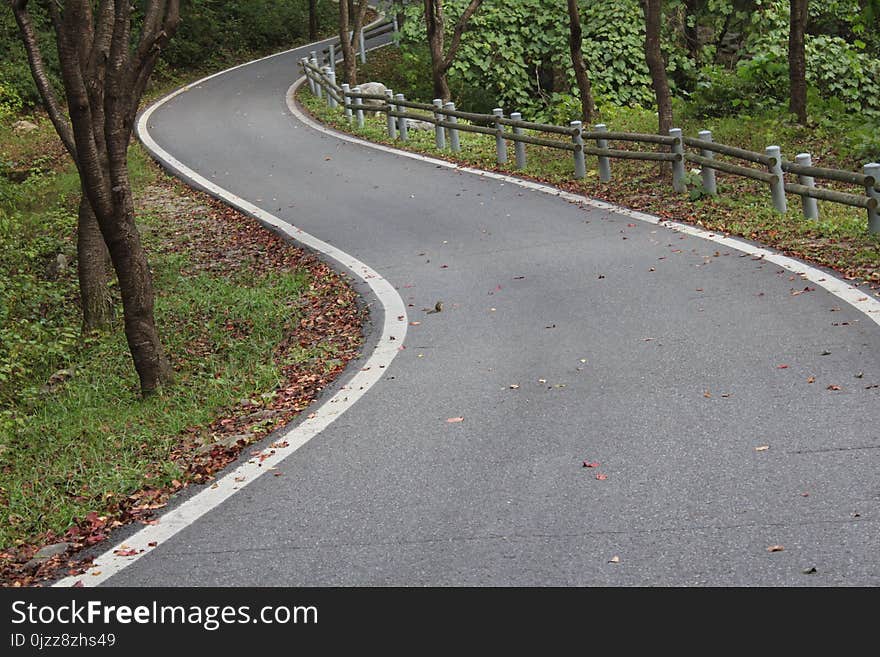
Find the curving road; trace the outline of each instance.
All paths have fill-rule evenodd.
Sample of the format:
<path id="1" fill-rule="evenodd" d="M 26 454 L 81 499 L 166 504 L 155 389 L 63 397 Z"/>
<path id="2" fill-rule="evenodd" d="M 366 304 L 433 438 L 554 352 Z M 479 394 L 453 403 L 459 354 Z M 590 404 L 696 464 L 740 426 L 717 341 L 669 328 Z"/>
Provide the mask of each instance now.
<path id="1" fill-rule="evenodd" d="M 150 119 L 149 133 L 163 148 L 207 179 L 365 262 L 399 290 L 410 322 L 403 350 L 360 401 L 279 466 L 285 476 L 260 478 L 108 580 L 108 584 L 141 586 L 484 585 L 880 585 L 880 387 L 880 345 L 880 326 L 851 305 L 777 265 L 706 240 L 499 181 L 371 149 L 317 131 L 294 118 L 284 103 L 300 50 L 228 72 L 198 85 L 160 108 Z M 360 286 L 379 321 L 383 311 L 366 286 Z M 440 299 L 443 312 L 426 313 Z"/>

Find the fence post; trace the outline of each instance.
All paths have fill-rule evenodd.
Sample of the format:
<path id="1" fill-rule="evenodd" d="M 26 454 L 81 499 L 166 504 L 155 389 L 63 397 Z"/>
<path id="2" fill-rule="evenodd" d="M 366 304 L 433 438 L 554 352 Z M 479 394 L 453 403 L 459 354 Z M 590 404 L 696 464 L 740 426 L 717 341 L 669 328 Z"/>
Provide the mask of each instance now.
<path id="1" fill-rule="evenodd" d="M 335 72 L 336 57 L 335 52 L 335 46 L 332 42 L 329 46 L 329 65 L 331 69 Z"/>
<path id="2" fill-rule="evenodd" d="M 315 75 L 315 94 L 317 98 L 322 99 L 323 97 L 323 92 L 322 81 L 316 73 Z M 317 58 L 313 57 L 311 60 L 311 64 L 312 64 L 314 68 L 318 68 Z"/>
<path id="3" fill-rule="evenodd" d="M 601 182 L 610 182 L 611 178 L 610 157 L 600 155 L 598 158 L 598 164 L 599 178 Z M 608 143 L 606 139 L 600 138 L 596 139 L 597 148 L 602 149 L 608 149 Z M 604 124 L 598 124 L 593 127 L 598 132 L 607 132 L 607 126 Z"/>
<path id="4" fill-rule="evenodd" d="M 325 66 L 323 70 L 330 82 L 330 84 L 326 94 L 327 98 L 327 103 L 330 108 L 336 108 L 336 102 L 331 93 L 333 87 L 335 87 L 335 73 L 331 70 L 329 66 Z"/>
<path id="5" fill-rule="evenodd" d="M 817 199 L 805 195 L 801 195 L 803 211 L 805 218 L 811 220 L 819 220 L 819 213 Z M 811 155 L 807 152 L 796 155 L 795 161 L 797 165 L 812 167 Z M 815 187 L 814 177 L 809 176 L 799 175 L 798 180 L 800 184 L 811 188 Z"/>
<path id="6" fill-rule="evenodd" d="M 394 37 L 396 38 L 398 37 L 399 29 L 398 20 L 396 15 L 394 16 L 393 17 L 393 28 Z"/>
<path id="7" fill-rule="evenodd" d="M 449 142 L 451 151 L 458 152 L 461 150 L 458 130 L 454 128 L 449 128 Z M 452 111 L 455 111 L 455 106 L 454 102 L 448 102 L 444 104 L 444 109 Z M 453 116 L 448 116 L 447 121 L 453 124 L 457 124 L 457 118 Z"/>
<path id="8" fill-rule="evenodd" d="M 445 140 L 445 132 L 443 126 L 435 124 L 435 142 L 436 148 L 440 150 L 445 149 L 446 145 Z M 436 109 L 442 109 L 443 105 L 442 99 L 433 99 L 432 103 Z M 442 114 L 435 113 L 434 118 L 439 121 L 444 119 Z"/>
<path id="9" fill-rule="evenodd" d="M 351 104 L 351 100 L 349 96 L 351 89 L 349 84 L 344 83 L 341 85 L 342 91 L 344 111 L 346 120 L 350 124 L 352 120 L 352 111 L 349 105 Z"/>
<path id="10" fill-rule="evenodd" d="M 672 162 L 673 184 L 673 188 L 676 193 L 682 193 L 687 191 L 685 171 L 684 152 L 684 146 L 682 138 L 682 130 L 678 128 L 671 128 L 668 135 L 677 140 L 672 147 L 673 154 L 677 157 Z"/>
<path id="11" fill-rule="evenodd" d="M 388 135 L 390 139 L 396 139 L 396 117 L 392 116 L 391 113 L 396 111 L 396 106 L 393 102 L 394 98 L 394 92 L 390 89 L 386 89 L 385 93 L 386 97 L 386 105 L 388 106 L 388 110 L 386 114 L 387 128 Z"/>
<path id="12" fill-rule="evenodd" d="M 770 158 L 769 172 L 775 176 L 775 180 L 771 182 L 771 195 L 775 209 L 781 214 L 785 214 L 787 210 L 787 204 L 784 187 L 784 175 L 782 169 L 782 158 L 780 146 L 773 145 L 765 148 L 765 155 Z"/>
<path id="13" fill-rule="evenodd" d="M 363 104 L 363 99 L 359 97 L 355 97 L 353 104 L 355 107 L 355 112 L 357 123 L 358 128 L 364 128 L 364 113 L 362 108 Z M 358 85 L 351 91 L 357 94 L 361 94 L 361 89 Z"/>
<path id="14" fill-rule="evenodd" d="M 880 182 L 880 163 L 870 163 L 865 165 L 863 170 L 865 175 L 872 179 L 868 181 L 866 188 L 867 196 L 876 200 L 880 203 L 880 192 L 875 188 Z M 872 209 L 868 209 L 868 228 L 870 233 L 880 234 L 880 208 L 876 207 Z"/>
<path id="15" fill-rule="evenodd" d="M 362 28 L 359 33 L 359 45 L 361 64 L 366 63 L 366 59 L 365 36 Z"/>
<path id="16" fill-rule="evenodd" d="M 496 118 L 494 125 L 497 132 L 496 137 L 496 146 L 497 162 L 502 165 L 508 161 L 507 144 L 502 134 L 503 128 L 502 124 L 498 120 L 498 118 L 503 118 L 503 108 L 494 108 L 492 113 Z"/>
<path id="17" fill-rule="evenodd" d="M 312 95 L 316 95 L 315 86 L 315 82 L 312 76 L 311 71 L 308 65 L 309 61 L 307 57 L 303 57 L 301 61 L 303 68 L 304 73 L 306 76 L 309 87 Z"/>
<path id="18" fill-rule="evenodd" d="M 519 141 L 515 141 L 515 151 L 516 169 L 524 169 L 526 166 L 526 143 Z M 518 121 L 522 121 L 522 115 L 518 112 L 513 112 L 510 116 L 511 119 Z M 523 128 L 517 126 L 513 126 L 513 133 L 516 135 L 523 135 Z"/>
<path id="19" fill-rule="evenodd" d="M 716 183 L 715 170 L 707 166 L 702 166 L 701 171 L 702 185 L 705 192 L 710 195 L 717 195 L 717 187 Z M 698 138 L 703 141 L 712 142 L 712 133 L 708 130 L 703 130 L 698 133 Z M 714 152 L 706 149 L 700 149 L 701 156 L 708 159 L 714 159 Z"/>
<path id="20" fill-rule="evenodd" d="M 398 132 L 402 141 L 408 141 L 408 130 L 405 116 L 400 116 L 398 119 Z M 405 97 L 404 94 L 396 94 L 395 98 L 398 101 L 405 101 Z M 405 107 L 398 105 L 399 112 L 403 114 L 407 114 Z"/>
<path id="21" fill-rule="evenodd" d="M 574 175 L 575 179 L 583 179 L 586 174 L 585 160 L 583 147 L 584 145 L 582 133 L 582 121 L 572 121 L 569 126 L 576 131 L 572 136 L 572 140 L 575 146 L 574 155 Z"/>

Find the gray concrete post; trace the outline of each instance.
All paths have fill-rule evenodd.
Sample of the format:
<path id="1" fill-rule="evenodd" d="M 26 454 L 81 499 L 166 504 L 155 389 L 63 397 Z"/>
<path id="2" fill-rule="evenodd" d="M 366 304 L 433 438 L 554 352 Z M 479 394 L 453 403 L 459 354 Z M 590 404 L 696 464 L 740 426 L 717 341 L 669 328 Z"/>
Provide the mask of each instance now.
<path id="1" fill-rule="evenodd" d="M 451 151 L 456 152 L 460 152 L 461 148 L 460 146 L 459 131 L 454 128 L 449 128 L 449 142 Z M 444 109 L 455 111 L 455 104 L 452 102 L 448 102 L 444 104 Z M 453 116 L 448 116 L 447 121 L 453 124 L 457 124 L 457 118 Z"/>
<path id="2" fill-rule="evenodd" d="M 672 161 L 673 181 L 673 188 L 675 192 L 680 193 L 687 191 L 686 181 L 684 155 L 684 145 L 682 139 L 682 130 L 678 128 L 670 128 L 669 135 L 677 140 L 672 147 L 673 154 L 677 155 L 677 159 Z"/>
<path id="3" fill-rule="evenodd" d="M 526 166 L 526 143 L 519 141 L 514 141 L 515 153 L 516 169 L 524 169 Z M 524 132 L 523 128 L 515 126 L 514 125 L 513 130 L 514 135 L 522 135 Z M 522 120 L 522 115 L 518 112 L 513 112 L 510 116 L 511 119 L 516 120 Z"/>
<path id="4" fill-rule="evenodd" d="M 317 52 L 316 50 L 312 50 L 311 52 L 310 50 L 310 60 L 312 60 L 316 65 L 317 63 Z"/>
<path id="5" fill-rule="evenodd" d="M 328 65 L 323 68 L 324 75 L 325 74 L 332 84 L 331 86 L 335 86 L 335 74 Z M 336 103 L 329 90 L 326 95 L 327 103 L 330 108 L 336 108 Z"/>
<path id="6" fill-rule="evenodd" d="M 398 132 L 402 141 L 408 141 L 408 130 L 405 117 L 403 116 L 398 117 Z M 395 98 L 399 101 L 405 101 L 405 97 L 404 94 L 396 94 Z M 399 106 L 399 111 L 404 114 L 408 113 L 404 107 Z"/>
<path id="7" fill-rule="evenodd" d="M 810 220 L 819 220 L 819 212 L 817 199 L 805 195 L 801 195 L 804 217 Z M 807 152 L 796 155 L 795 160 L 796 164 L 809 167 L 812 166 L 811 155 Z M 798 180 L 800 184 L 811 188 L 815 186 L 814 178 L 810 176 L 799 175 Z"/>
<path id="8" fill-rule="evenodd" d="M 317 98 L 322 99 L 323 97 L 323 92 L 322 81 L 316 77 L 315 82 L 315 94 Z M 318 63 L 317 58 L 313 57 L 310 62 L 312 66 L 317 67 Z"/>
<path id="9" fill-rule="evenodd" d="M 396 106 L 393 102 L 394 98 L 393 90 L 387 88 L 385 92 L 386 98 L 386 103 L 389 107 L 389 112 L 386 113 L 387 129 L 388 135 L 390 139 L 395 139 L 397 135 L 396 126 L 396 118 L 389 113 L 396 110 Z"/>
<path id="10" fill-rule="evenodd" d="M 399 30 L 398 20 L 396 14 L 393 18 L 393 31 L 395 38 L 398 36 Z"/>
<path id="11" fill-rule="evenodd" d="M 442 150 L 446 148 L 445 131 L 441 125 L 435 125 L 435 144 L 437 149 Z M 443 105 L 442 99 L 433 99 L 432 103 L 436 109 L 442 109 Z M 435 112 L 434 116 L 435 120 L 443 120 L 444 116 Z"/>
<path id="12" fill-rule="evenodd" d="M 363 99 L 359 97 L 355 97 L 353 104 L 355 107 L 355 112 L 357 123 L 358 128 L 364 128 L 364 113 L 362 107 L 363 103 Z M 352 91 L 355 93 L 360 94 L 362 89 L 357 85 Z"/>
<path id="13" fill-rule="evenodd" d="M 497 132 L 496 137 L 496 146 L 497 162 L 502 165 L 508 161 L 507 145 L 505 139 L 501 134 L 503 127 L 501 123 L 496 118 L 494 126 Z M 496 108 L 492 110 L 492 114 L 496 117 L 503 118 L 503 108 Z"/>
<path id="14" fill-rule="evenodd" d="M 361 63 L 366 63 L 366 59 L 365 36 L 362 28 L 359 33 L 359 45 L 360 57 Z"/>
<path id="15" fill-rule="evenodd" d="M 873 184 L 866 186 L 867 197 L 876 199 L 880 204 L 880 192 L 877 191 L 876 187 L 880 182 L 880 163 L 870 163 L 865 165 L 863 171 L 866 176 L 873 178 Z M 868 228 L 870 233 L 876 234 L 880 234 L 880 208 L 868 209 Z"/>
<path id="16" fill-rule="evenodd" d="M 602 182 L 611 182 L 611 177 L 610 158 L 600 155 L 598 158 L 598 164 L 599 180 Z M 608 149 L 608 143 L 606 139 L 598 138 L 596 140 L 597 148 L 604 149 Z M 607 126 L 604 124 L 597 124 L 593 128 L 599 132 L 607 132 Z"/>
<path id="17" fill-rule="evenodd" d="M 706 194 L 713 195 L 717 195 L 717 187 L 716 183 L 715 170 L 706 166 L 701 166 L 701 173 L 702 185 Z M 712 133 L 708 130 L 703 130 L 698 133 L 698 139 L 705 141 L 712 142 Z M 714 152 L 706 149 L 700 149 L 701 156 L 710 159 L 714 159 Z"/>
<path id="18" fill-rule="evenodd" d="M 307 81 L 312 95 L 316 95 L 315 86 L 315 82 L 312 76 L 311 71 L 306 67 L 309 62 L 308 57 L 304 57 L 301 61 L 302 62 L 304 74 L 306 75 Z"/>
<path id="19" fill-rule="evenodd" d="M 350 124 L 353 116 L 352 111 L 350 107 L 347 106 L 351 104 L 351 98 L 349 98 L 349 94 L 351 91 L 350 85 L 346 83 L 341 84 L 344 106 L 345 104 L 344 112 L 346 120 Z"/>
<path id="20" fill-rule="evenodd" d="M 765 148 L 765 153 L 767 157 L 771 158 L 771 162 L 769 166 L 769 172 L 775 176 L 775 181 L 771 181 L 771 194 L 774 207 L 780 214 L 784 214 L 787 210 L 787 202 L 784 187 L 784 175 L 782 169 L 782 158 L 780 146 L 773 145 Z"/>
<path id="21" fill-rule="evenodd" d="M 336 59 L 335 46 L 332 42 L 329 46 L 329 65 L 331 69 L 335 72 Z"/>
<path id="22" fill-rule="evenodd" d="M 577 134 L 573 135 L 572 140 L 575 145 L 576 149 L 573 154 L 574 158 L 574 175 L 575 179 L 583 179 L 586 174 L 585 159 L 583 147 L 584 145 L 582 133 L 582 121 L 571 121 L 570 127 L 577 130 Z"/>

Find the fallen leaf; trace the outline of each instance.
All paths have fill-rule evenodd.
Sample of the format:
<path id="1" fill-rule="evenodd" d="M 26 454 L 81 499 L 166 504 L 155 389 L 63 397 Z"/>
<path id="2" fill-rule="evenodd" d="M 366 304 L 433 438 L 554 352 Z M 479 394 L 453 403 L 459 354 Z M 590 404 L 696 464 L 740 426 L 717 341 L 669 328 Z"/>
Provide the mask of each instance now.
<path id="1" fill-rule="evenodd" d="M 157 542 L 155 541 L 153 541 L 148 543 L 148 547 L 155 547 L 157 546 Z"/>
<path id="2" fill-rule="evenodd" d="M 594 468 L 599 467 L 600 463 L 595 461 L 591 462 L 587 460 L 583 461 L 583 467 L 586 468 Z"/>
<path id="3" fill-rule="evenodd" d="M 784 547 L 781 545 L 772 545 L 767 548 L 767 551 L 772 553 L 775 552 L 779 552 L 784 551 Z"/>
<path id="4" fill-rule="evenodd" d="M 138 550 L 131 548 L 126 549 L 122 549 L 114 550 L 114 554 L 118 556 L 129 557 L 138 555 Z"/>
<path id="5" fill-rule="evenodd" d="M 616 564 L 620 563 L 620 557 L 615 555 L 607 562 L 610 563 Z"/>
<path id="6" fill-rule="evenodd" d="M 815 574 L 819 571 L 814 567 L 809 567 L 811 568 L 804 569 L 802 572 L 807 575 Z"/>
<path id="7" fill-rule="evenodd" d="M 832 385 L 827 386 L 827 390 L 836 391 L 840 391 L 841 389 L 842 388 L 838 385 L 836 385 L 832 384 Z"/>
<path id="8" fill-rule="evenodd" d="M 816 380 L 814 376 L 812 376 L 807 379 L 807 383 L 811 384 L 815 382 L 815 380 Z"/>
<path id="9" fill-rule="evenodd" d="M 451 417 L 453 418 L 449 418 L 445 421 L 448 423 L 459 423 L 463 422 L 464 418 L 462 417 Z"/>
<path id="10" fill-rule="evenodd" d="M 712 396 L 709 390 L 706 390 L 703 394 L 704 397 L 707 398 L 711 398 Z"/>
<path id="11" fill-rule="evenodd" d="M 79 580 L 73 584 L 73 587 L 76 588 L 80 588 L 84 587 L 84 584 L 82 580 Z"/>
<path id="12" fill-rule="evenodd" d="M 520 388 L 521 387 L 517 384 L 512 384 L 508 387 L 511 389 L 516 390 Z"/>
<path id="13" fill-rule="evenodd" d="M 603 481 L 607 480 L 608 476 L 605 474 L 601 474 L 601 473 L 596 475 L 596 479 L 602 481 Z"/>
<path id="14" fill-rule="evenodd" d="M 546 379 L 538 379 L 538 383 L 544 384 L 548 382 L 547 381 Z"/>
<path id="15" fill-rule="evenodd" d="M 755 451 L 766 451 L 770 449 L 769 445 L 763 445 L 755 448 Z"/>
<path id="16" fill-rule="evenodd" d="M 789 366 L 786 364 L 779 364 L 778 366 L 777 364 L 777 369 L 788 369 Z"/>

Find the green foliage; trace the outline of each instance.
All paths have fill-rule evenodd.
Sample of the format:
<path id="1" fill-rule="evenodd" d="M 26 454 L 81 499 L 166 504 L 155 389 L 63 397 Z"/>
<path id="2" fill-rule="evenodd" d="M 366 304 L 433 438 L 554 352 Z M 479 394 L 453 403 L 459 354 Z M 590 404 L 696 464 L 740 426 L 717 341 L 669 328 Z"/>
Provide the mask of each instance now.
<path id="1" fill-rule="evenodd" d="M 288 47 L 308 39 L 308 0 L 249 0 L 245 2 L 235 2 L 231 0 L 181 0 L 181 22 L 177 34 L 163 53 L 163 62 L 172 69 L 196 70 L 219 66 L 244 53 L 265 53 Z M 319 32 L 333 31 L 336 24 L 336 8 L 332 0 L 318 0 L 317 4 Z"/>
<path id="2" fill-rule="evenodd" d="M 450 85 L 453 90 L 481 90 L 480 109 L 499 104 L 511 111 L 521 111 L 536 119 L 549 118 L 565 106 L 564 97 L 576 88 L 573 68 L 570 64 L 567 11 L 564 3 L 547 3 L 542 0 L 519 0 L 503 4 L 485 3 L 472 19 L 450 73 Z M 582 4 L 583 50 L 598 104 L 629 105 L 653 105 L 654 99 L 644 55 L 644 26 L 638 0 L 600 0 Z M 423 11 L 419 4 L 407 7 L 407 17 L 401 45 L 405 53 L 426 51 Z M 667 54 L 673 85 L 676 77 L 686 77 L 693 68 L 680 49 L 671 44 Z M 447 26 L 452 26 L 467 3 L 463 0 L 452 0 L 445 4 Z M 462 93 L 455 98 L 461 103 L 467 95 Z M 571 119 L 579 113 L 576 109 L 567 119 Z"/>

